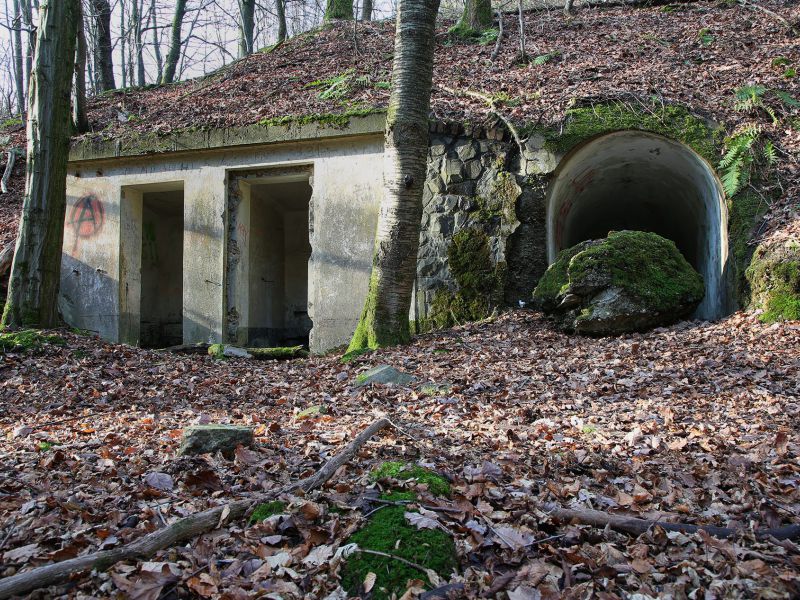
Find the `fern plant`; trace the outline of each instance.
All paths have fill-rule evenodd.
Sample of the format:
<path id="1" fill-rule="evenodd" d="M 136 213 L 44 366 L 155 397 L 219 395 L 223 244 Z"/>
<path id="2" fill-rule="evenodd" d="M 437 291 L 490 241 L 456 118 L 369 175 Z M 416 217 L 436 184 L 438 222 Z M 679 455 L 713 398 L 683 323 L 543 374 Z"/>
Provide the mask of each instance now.
<path id="1" fill-rule="evenodd" d="M 724 191 L 730 197 L 736 195 L 750 180 L 753 165 L 759 161 L 771 166 L 777 161 L 777 151 L 771 140 L 762 140 L 762 132 L 760 127 L 753 123 L 748 123 L 738 128 L 731 136 L 725 138 L 725 152 L 718 166 Z"/>

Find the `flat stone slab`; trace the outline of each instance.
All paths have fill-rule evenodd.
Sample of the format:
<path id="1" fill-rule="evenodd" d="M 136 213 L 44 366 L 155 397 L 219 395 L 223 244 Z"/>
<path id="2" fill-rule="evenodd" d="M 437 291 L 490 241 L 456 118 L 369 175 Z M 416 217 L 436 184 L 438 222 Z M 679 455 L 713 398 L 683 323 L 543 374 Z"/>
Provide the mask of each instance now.
<path id="1" fill-rule="evenodd" d="M 412 375 L 400 371 L 389 365 L 379 365 L 365 372 L 358 375 L 356 379 L 356 387 L 360 387 L 372 383 L 384 384 L 407 385 L 413 382 L 415 379 Z"/>
<path id="2" fill-rule="evenodd" d="M 253 431 L 250 427 L 219 424 L 209 424 L 207 425 L 196 425 L 187 427 L 184 431 L 178 454 L 183 455 L 193 455 L 209 453 L 220 451 L 225 455 L 231 455 L 239 444 L 250 447 L 254 442 Z"/>

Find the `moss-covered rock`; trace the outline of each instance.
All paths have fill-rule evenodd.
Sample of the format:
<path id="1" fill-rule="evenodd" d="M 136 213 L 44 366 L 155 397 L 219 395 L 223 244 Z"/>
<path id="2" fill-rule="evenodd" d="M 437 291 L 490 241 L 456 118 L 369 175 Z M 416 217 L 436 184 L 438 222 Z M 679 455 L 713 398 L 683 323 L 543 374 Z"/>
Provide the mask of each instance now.
<path id="1" fill-rule="evenodd" d="M 768 322 L 787 320 L 800 320 L 800 239 L 791 238 L 775 243 L 768 243 L 758 246 L 746 273 L 752 295 L 752 307 L 763 311 L 760 316 L 761 320 Z"/>
<path id="2" fill-rule="evenodd" d="M 555 315 L 564 329 L 586 334 L 609 335 L 642 330 L 674 322 L 690 314 L 702 300 L 705 292 L 702 278 L 683 257 L 673 242 L 652 233 L 633 231 L 611 232 L 606 239 L 587 241 L 562 251 L 542 278 L 534 291 L 534 306 Z"/>

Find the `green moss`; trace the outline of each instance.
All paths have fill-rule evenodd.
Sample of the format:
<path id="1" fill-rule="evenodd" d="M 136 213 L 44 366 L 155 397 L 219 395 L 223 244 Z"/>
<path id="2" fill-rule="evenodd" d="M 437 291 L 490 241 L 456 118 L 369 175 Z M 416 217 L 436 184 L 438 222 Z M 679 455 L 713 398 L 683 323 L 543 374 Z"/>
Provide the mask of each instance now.
<path id="1" fill-rule="evenodd" d="M 441 289 L 436 292 L 432 301 L 428 318 L 418 325 L 423 330 L 448 327 L 453 325 L 487 318 L 501 302 L 506 278 L 506 264 L 502 263 L 495 265 L 492 260 L 489 238 L 482 230 L 475 228 L 468 228 L 455 233 L 448 249 L 449 267 L 458 288 L 454 291 Z"/>
<path id="2" fill-rule="evenodd" d="M 272 502 L 263 503 L 258 505 L 253 512 L 250 518 L 250 523 L 258 523 L 263 521 L 274 515 L 284 513 L 287 507 L 287 503 L 280 501 L 270 501 Z"/>
<path id="3" fill-rule="evenodd" d="M 225 359 L 224 352 L 224 345 L 219 343 L 210 345 L 207 352 L 211 356 L 217 359 Z"/>
<path id="4" fill-rule="evenodd" d="M 543 132 L 548 148 L 557 152 L 566 153 L 579 143 L 598 135 L 620 130 L 639 130 L 653 132 L 686 144 L 711 164 L 715 164 L 718 159 L 724 134 L 721 128 L 712 128 L 705 121 L 691 113 L 684 107 L 653 102 L 646 106 L 625 104 L 618 102 L 611 102 L 590 106 L 577 107 L 568 110 L 563 129 L 549 129 Z"/>
<path id="5" fill-rule="evenodd" d="M 408 343 L 411 338 L 411 331 L 406 320 L 400 321 L 399 325 L 395 328 L 392 324 L 394 316 L 386 314 L 379 316 L 376 298 L 378 285 L 377 272 L 373 270 L 363 311 L 357 326 L 347 350 L 347 354 L 366 349 L 371 349 Z"/>
<path id="6" fill-rule="evenodd" d="M 755 192 L 743 191 L 727 201 L 728 209 L 729 263 L 732 271 L 733 293 L 740 306 L 747 306 L 751 303 L 750 294 L 750 288 L 746 276 L 746 271 L 753 256 L 754 247 L 750 244 L 756 225 L 765 213 L 768 207 L 767 203 Z"/>
<path id="7" fill-rule="evenodd" d="M 414 492 L 408 491 L 396 490 L 387 493 L 381 494 L 380 498 L 383 500 L 397 502 L 413 502 L 417 500 L 417 496 Z"/>
<path id="8" fill-rule="evenodd" d="M 614 287 L 624 290 L 627 294 L 644 302 L 655 312 L 670 311 L 674 306 L 695 301 L 699 302 L 704 297 L 704 285 L 702 277 L 691 267 L 672 241 L 652 233 L 637 231 L 612 232 L 602 241 L 584 242 L 561 253 L 556 262 L 544 275 L 534 292 L 535 303 L 544 309 L 553 308 L 559 294 L 568 288 Z"/>
<path id="9" fill-rule="evenodd" d="M 409 524 L 404 516 L 407 508 L 403 506 L 389 506 L 376 512 L 365 527 L 351 536 L 347 543 L 355 543 L 361 548 L 386 553 L 420 565 L 437 573 L 440 577 L 448 579 L 457 566 L 455 546 L 450 536 L 444 531 L 437 529 L 419 529 Z M 356 595 L 367 574 L 373 573 L 377 576 L 371 597 L 380 600 L 400 596 L 407 588 L 407 581 L 415 579 L 427 580 L 426 572 L 394 559 L 362 553 L 357 553 L 348 558 L 341 575 L 342 587 L 352 595 Z"/>
<path id="10" fill-rule="evenodd" d="M 44 334 L 40 331 L 32 329 L 24 329 L 17 331 L 11 331 L 4 333 L 0 333 L 0 352 L 21 351 L 26 351 L 39 350 L 43 344 L 65 345 L 65 340 L 59 336 Z"/>
<path id="11" fill-rule="evenodd" d="M 426 468 L 401 462 L 390 461 L 384 463 L 377 469 L 372 472 L 370 476 L 374 481 L 382 479 L 395 479 L 401 481 L 405 481 L 414 480 L 420 483 L 427 485 L 430 492 L 437 496 L 449 496 L 451 489 L 449 482 L 442 476 Z"/>
<path id="12" fill-rule="evenodd" d="M 332 127 L 343 128 L 348 126 L 352 117 L 362 117 L 382 112 L 381 109 L 369 108 L 353 108 L 340 113 L 313 113 L 305 115 L 290 115 L 281 117 L 265 118 L 259 121 L 259 125 L 266 127 L 273 126 L 283 126 L 312 124 L 327 125 Z"/>
<path id="13" fill-rule="evenodd" d="M 752 307 L 764 311 L 760 317 L 762 321 L 771 322 L 800 319 L 800 240 L 790 240 L 781 244 L 773 245 L 761 245 L 756 250 L 746 274 L 752 290 Z"/>
<path id="14" fill-rule="evenodd" d="M 308 357 L 309 353 L 300 345 L 296 346 L 288 347 L 254 348 L 246 348 L 247 352 L 251 354 L 255 359 L 262 360 L 283 360 Z"/>

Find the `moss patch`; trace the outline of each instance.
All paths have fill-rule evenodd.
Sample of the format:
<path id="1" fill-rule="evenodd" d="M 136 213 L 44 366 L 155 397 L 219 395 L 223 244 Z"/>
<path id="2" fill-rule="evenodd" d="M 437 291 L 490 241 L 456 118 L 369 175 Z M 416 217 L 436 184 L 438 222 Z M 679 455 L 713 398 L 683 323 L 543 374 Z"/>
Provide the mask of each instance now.
<path id="1" fill-rule="evenodd" d="M 300 345 L 296 346 L 290 347 L 255 348 L 247 348 L 247 352 L 251 354 L 255 359 L 262 360 L 283 360 L 308 357 L 309 353 Z"/>
<path id="2" fill-rule="evenodd" d="M 258 523 L 263 521 L 274 515 L 284 513 L 288 505 L 284 502 L 278 501 L 273 501 L 260 504 L 254 510 L 250 518 L 250 523 Z"/>
<path id="3" fill-rule="evenodd" d="M 384 463 L 371 473 L 370 477 L 375 481 L 382 479 L 394 479 L 400 481 L 406 481 L 413 480 L 419 483 L 427 485 L 430 492 L 437 496 L 449 496 L 451 491 L 451 487 L 449 483 L 445 478 L 430 470 L 416 465 L 393 461 L 389 461 Z"/>
<path id="4" fill-rule="evenodd" d="M 315 113 L 304 115 L 290 115 L 279 117 L 266 118 L 259 121 L 259 124 L 266 127 L 271 126 L 282 126 L 316 124 L 332 126 L 333 127 L 344 128 L 348 126 L 352 117 L 362 117 L 378 113 L 385 112 L 381 109 L 371 108 L 354 108 L 340 113 Z"/>
<path id="5" fill-rule="evenodd" d="M 0 352 L 23 351 L 31 351 L 40 349 L 44 344 L 65 345 L 65 340 L 57 335 L 44 334 L 40 331 L 31 329 L 25 329 L 23 330 L 0 333 Z"/>
<path id="6" fill-rule="evenodd" d="M 447 533 L 438 529 L 418 529 L 408 523 L 404 515 L 407 510 L 405 506 L 389 506 L 376 512 L 365 527 L 351 536 L 347 543 L 355 543 L 361 548 L 387 553 L 421 565 L 435 571 L 440 577 L 448 579 L 457 566 L 455 547 L 452 539 Z M 406 590 L 408 581 L 415 579 L 428 580 L 425 572 L 394 559 L 362 553 L 356 553 L 348 559 L 342 571 L 341 580 L 343 588 L 353 595 L 357 594 L 359 589 L 368 573 L 373 572 L 377 577 L 372 593 L 374 599 L 386 599 L 400 596 Z"/>
<path id="7" fill-rule="evenodd" d="M 501 303 L 506 277 L 506 264 L 502 263 L 495 265 L 492 260 L 488 236 L 478 228 L 468 228 L 455 233 L 448 249 L 448 257 L 450 270 L 458 286 L 456 291 L 440 290 L 434 296 L 428 319 L 419 326 L 421 330 L 449 327 L 456 324 L 484 319 Z"/>
<path id="8" fill-rule="evenodd" d="M 224 344 L 217 344 L 213 344 L 209 346 L 208 351 L 208 355 L 213 357 L 217 359 L 225 359 L 224 352 Z"/>
<path id="9" fill-rule="evenodd" d="M 559 152 L 565 153 L 581 142 L 598 135 L 621 130 L 637 130 L 653 132 L 684 143 L 713 165 L 717 162 L 724 135 L 722 128 L 712 128 L 702 119 L 694 115 L 682 106 L 657 104 L 653 102 L 647 108 L 625 104 L 620 102 L 611 102 L 590 106 L 576 107 L 568 111 L 563 130 L 548 130 L 543 133 L 549 149 Z"/>
<path id="10" fill-rule="evenodd" d="M 568 270 L 570 262 L 574 256 L 588 247 L 589 242 L 583 242 L 561 251 L 539 281 L 533 293 L 534 305 L 542 310 L 548 311 L 554 309 L 558 303 L 557 298 L 569 286 L 569 279 Z"/>
<path id="11" fill-rule="evenodd" d="M 762 321 L 769 322 L 800 319 L 800 240 L 790 240 L 781 244 L 759 246 L 756 250 L 746 274 L 752 290 L 753 307 L 765 310 L 760 317 Z"/>

